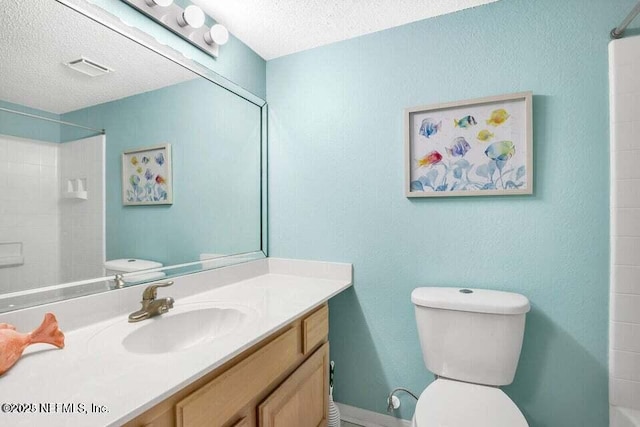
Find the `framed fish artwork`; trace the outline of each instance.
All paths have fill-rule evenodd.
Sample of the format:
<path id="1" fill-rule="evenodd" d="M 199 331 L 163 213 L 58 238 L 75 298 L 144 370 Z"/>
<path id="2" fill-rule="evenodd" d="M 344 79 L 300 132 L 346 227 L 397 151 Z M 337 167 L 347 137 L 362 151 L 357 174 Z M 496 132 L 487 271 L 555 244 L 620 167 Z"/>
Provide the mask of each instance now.
<path id="1" fill-rule="evenodd" d="M 123 205 L 171 205 L 173 202 L 171 148 L 170 143 L 158 146 L 135 149 L 122 153 L 122 197 Z"/>
<path id="2" fill-rule="evenodd" d="M 405 197 L 430 197 L 533 194 L 533 173 L 532 92 L 519 93 L 405 109 Z"/>

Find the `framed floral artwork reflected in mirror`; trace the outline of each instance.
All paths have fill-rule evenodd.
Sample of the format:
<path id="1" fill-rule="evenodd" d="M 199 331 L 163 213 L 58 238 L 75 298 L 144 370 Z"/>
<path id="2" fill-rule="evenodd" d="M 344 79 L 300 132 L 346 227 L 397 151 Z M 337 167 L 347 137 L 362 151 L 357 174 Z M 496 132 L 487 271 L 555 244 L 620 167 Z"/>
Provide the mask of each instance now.
<path id="1" fill-rule="evenodd" d="M 157 146 L 137 149 L 124 152 L 122 156 L 122 197 L 123 205 L 172 205 L 173 199 L 171 157 L 171 144 L 166 144 Z"/>

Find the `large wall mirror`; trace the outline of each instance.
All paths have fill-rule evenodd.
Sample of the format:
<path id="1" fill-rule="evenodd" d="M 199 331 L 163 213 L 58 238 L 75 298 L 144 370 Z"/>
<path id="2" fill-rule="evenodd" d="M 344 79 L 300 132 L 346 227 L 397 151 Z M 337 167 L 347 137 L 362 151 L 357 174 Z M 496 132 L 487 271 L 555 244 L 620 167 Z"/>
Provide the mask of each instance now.
<path id="1" fill-rule="evenodd" d="M 189 62 L 119 29 L 92 14 L 96 7 L 68 1 L 30 0 L 27 8 L 22 0 L 4 0 L 0 13 L 0 312 L 161 279 L 165 277 L 265 256 L 265 206 L 266 102 Z M 122 272 L 123 282 L 112 280 Z"/>

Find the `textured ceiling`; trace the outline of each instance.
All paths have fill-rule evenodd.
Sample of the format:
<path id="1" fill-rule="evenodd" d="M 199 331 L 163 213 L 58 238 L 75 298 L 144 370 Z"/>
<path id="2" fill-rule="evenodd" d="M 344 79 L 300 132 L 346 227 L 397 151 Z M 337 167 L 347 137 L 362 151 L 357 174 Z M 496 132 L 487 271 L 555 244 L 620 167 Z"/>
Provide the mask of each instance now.
<path id="1" fill-rule="evenodd" d="M 0 100 L 7 101 L 59 114 L 149 91 L 193 79 L 195 74 L 55 1 L 49 0 L 29 0 L 27 8 L 23 0 L 2 0 L 0 10 Z M 62 64 L 83 56 L 115 70 L 109 74 L 93 78 L 78 73 Z"/>
<path id="2" fill-rule="evenodd" d="M 212 17 L 225 26 L 238 38 L 267 60 L 308 49 L 421 20 L 493 2 L 498 0 L 376 0 L 370 1 L 342 0 L 191 0 L 200 6 Z"/>

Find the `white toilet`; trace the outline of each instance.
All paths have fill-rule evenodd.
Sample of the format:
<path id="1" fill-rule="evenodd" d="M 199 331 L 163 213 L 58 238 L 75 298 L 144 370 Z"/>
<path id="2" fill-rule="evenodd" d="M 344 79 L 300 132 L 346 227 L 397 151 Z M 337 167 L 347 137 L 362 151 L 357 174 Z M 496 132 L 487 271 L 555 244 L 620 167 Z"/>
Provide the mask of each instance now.
<path id="1" fill-rule="evenodd" d="M 514 402 L 498 387 L 510 384 L 513 380 L 521 351 L 526 314 L 530 309 L 528 298 L 518 294 L 490 290 L 425 287 L 414 289 L 410 298 L 414 304 L 421 347 L 426 367 L 438 377 L 420 394 L 413 421 L 413 427 L 527 427 L 528 423 Z"/>
<path id="2" fill-rule="evenodd" d="M 154 269 L 163 267 L 162 263 L 147 260 L 137 259 L 116 259 L 114 260 L 106 261 L 104 265 L 107 276 L 114 276 L 117 274 L 123 274 L 141 271 L 141 274 L 131 275 L 124 280 L 128 284 L 158 280 L 163 279 L 167 275 L 163 272 L 144 272 L 144 270 Z"/>

